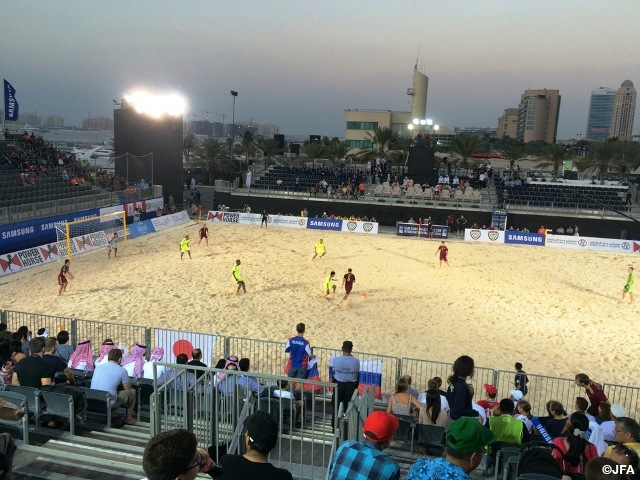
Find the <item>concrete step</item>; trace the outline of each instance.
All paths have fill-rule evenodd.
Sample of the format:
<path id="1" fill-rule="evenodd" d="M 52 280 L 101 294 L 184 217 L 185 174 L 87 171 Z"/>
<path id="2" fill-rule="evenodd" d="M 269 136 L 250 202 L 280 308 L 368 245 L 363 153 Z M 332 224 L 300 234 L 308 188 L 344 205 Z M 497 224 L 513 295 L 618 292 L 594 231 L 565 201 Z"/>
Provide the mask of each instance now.
<path id="1" fill-rule="evenodd" d="M 69 474 L 81 478 L 107 478 L 100 475 L 96 475 L 97 469 L 122 475 L 129 474 L 126 478 L 135 478 L 131 474 L 141 478 L 145 475 L 142 469 L 142 453 L 127 453 L 111 448 L 111 444 L 106 444 L 101 449 L 87 444 L 83 446 L 74 442 L 51 440 L 42 446 L 24 445 L 19 447 L 14 464 L 14 472 L 28 475 L 29 470 L 43 470 L 42 466 L 34 465 L 34 462 L 42 462 L 54 464 L 65 462 L 69 465 Z M 26 461 L 27 456 L 32 461 Z M 34 477 L 38 478 L 52 478 L 50 477 Z M 92 474 L 87 475 L 85 471 Z M 68 476 L 63 478 L 72 478 Z"/>

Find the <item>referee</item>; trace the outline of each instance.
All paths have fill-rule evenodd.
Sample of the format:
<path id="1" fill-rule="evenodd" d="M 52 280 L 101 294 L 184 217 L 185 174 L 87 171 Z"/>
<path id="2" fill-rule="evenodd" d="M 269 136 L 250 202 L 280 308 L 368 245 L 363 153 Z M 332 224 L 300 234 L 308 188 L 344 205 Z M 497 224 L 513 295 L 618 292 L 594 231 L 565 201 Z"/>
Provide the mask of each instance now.
<path id="1" fill-rule="evenodd" d="M 353 343 L 347 340 L 343 342 L 342 349 L 342 355 L 333 357 L 330 363 L 332 374 L 331 382 L 337 383 L 337 390 L 333 395 L 331 404 L 334 405 L 334 401 L 337 397 L 338 405 L 343 402 L 343 412 L 346 412 L 350 400 L 353 394 L 358 388 L 359 382 L 358 382 L 360 367 L 360 361 L 352 356 Z M 333 419 L 331 424 L 335 427 L 335 419 Z"/>

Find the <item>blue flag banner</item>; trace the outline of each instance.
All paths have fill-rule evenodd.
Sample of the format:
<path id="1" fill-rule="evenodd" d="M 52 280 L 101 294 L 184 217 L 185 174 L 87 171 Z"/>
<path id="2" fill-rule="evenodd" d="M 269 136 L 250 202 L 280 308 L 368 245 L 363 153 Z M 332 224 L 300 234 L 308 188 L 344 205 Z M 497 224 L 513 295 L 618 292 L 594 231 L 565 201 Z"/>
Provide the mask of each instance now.
<path id="1" fill-rule="evenodd" d="M 4 83 L 4 119 L 8 121 L 17 121 L 19 113 L 19 105 L 15 97 L 15 90 L 9 82 L 8 83 L 5 78 Z"/>

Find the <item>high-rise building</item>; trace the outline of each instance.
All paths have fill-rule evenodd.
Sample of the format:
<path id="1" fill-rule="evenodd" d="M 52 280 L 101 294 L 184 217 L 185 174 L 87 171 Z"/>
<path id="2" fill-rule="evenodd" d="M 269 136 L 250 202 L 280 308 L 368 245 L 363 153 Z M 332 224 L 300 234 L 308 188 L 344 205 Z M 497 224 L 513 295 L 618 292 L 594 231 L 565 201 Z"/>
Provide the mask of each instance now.
<path id="1" fill-rule="evenodd" d="M 498 120 L 498 129 L 497 134 L 499 138 L 507 137 L 515 139 L 517 135 L 518 113 L 518 108 L 506 108 L 503 114 Z"/>
<path id="2" fill-rule="evenodd" d="M 609 137 L 611 130 L 615 98 L 616 92 L 612 89 L 608 87 L 601 87 L 593 91 L 591 95 L 589 112 L 586 136 L 585 138 L 595 140 L 603 140 Z"/>
<path id="3" fill-rule="evenodd" d="M 613 113 L 613 119 L 611 127 L 611 137 L 616 137 L 624 141 L 631 141 L 637 96 L 637 92 L 630 80 L 625 80 L 616 92 Z"/>
<path id="4" fill-rule="evenodd" d="M 545 141 L 549 143 L 555 143 L 557 132 L 559 114 L 561 97 L 558 90 L 540 89 L 526 90 L 521 96 L 521 101 L 518 108 L 517 138 L 526 143 L 532 141 Z"/>

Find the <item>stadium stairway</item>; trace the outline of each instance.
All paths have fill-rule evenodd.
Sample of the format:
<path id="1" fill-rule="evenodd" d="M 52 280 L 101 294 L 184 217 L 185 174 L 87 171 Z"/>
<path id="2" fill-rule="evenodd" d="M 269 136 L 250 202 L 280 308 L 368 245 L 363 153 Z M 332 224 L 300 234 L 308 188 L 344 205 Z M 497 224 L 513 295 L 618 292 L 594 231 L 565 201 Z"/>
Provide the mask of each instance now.
<path id="1" fill-rule="evenodd" d="M 145 476 L 142 467 L 142 455 L 149 438 L 149 424 L 140 422 L 132 426 L 126 426 L 121 429 L 107 428 L 102 430 L 80 431 L 81 435 L 72 435 L 67 432 L 47 429 L 46 436 L 35 432 L 31 433 L 32 445 L 19 445 L 15 456 L 13 472 L 15 480 L 38 479 L 61 480 L 85 480 L 102 479 L 106 480 L 127 479 L 139 479 Z"/>

